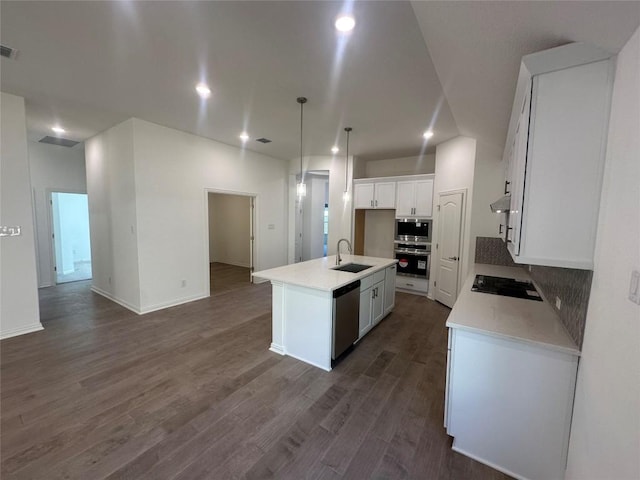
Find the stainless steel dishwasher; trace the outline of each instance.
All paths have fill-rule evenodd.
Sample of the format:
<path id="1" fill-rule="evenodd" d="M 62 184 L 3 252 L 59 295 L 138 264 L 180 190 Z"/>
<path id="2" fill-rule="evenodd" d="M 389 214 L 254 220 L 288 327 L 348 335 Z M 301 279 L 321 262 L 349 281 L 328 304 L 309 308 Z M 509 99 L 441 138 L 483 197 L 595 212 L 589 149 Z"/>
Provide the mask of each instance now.
<path id="1" fill-rule="evenodd" d="M 359 333 L 359 318 L 360 288 L 361 282 L 358 280 L 333 291 L 333 327 L 332 350 L 332 360 L 336 359 L 344 352 L 358 339 Z"/>

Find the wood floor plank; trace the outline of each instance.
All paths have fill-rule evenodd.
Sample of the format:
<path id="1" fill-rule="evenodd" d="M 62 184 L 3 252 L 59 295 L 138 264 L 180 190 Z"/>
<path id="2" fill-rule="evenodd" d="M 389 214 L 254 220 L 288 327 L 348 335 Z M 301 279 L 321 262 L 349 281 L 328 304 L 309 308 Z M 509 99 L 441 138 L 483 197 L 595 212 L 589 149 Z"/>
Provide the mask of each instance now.
<path id="1" fill-rule="evenodd" d="M 90 282 L 76 282 L 40 290 L 40 308 L 44 331 L 0 341 L 0 475 L 6 479 L 213 479 L 276 478 L 280 480 L 386 478 L 503 480 L 509 477 L 451 450 L 451 441 L 442 426 L 447 340 L 445 324 L 448 308 L 422 297 L 398 293 L 394 312 L 369 332 L 331 373 L 268 351 L 271 339 L 271 285 L 250 283 L 247 268 L 210 264 L 212 295 L 208 298 L 140 316 L 90 291 Z"/>

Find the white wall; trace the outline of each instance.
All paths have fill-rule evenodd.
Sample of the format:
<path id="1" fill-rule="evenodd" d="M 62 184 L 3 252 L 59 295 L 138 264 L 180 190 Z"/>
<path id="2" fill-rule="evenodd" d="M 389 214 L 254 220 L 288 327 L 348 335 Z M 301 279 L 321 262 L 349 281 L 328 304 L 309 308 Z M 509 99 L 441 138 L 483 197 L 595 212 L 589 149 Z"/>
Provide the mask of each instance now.
<path id="1" fill-rule="evenodd" d="M 93 285 L 94 290 L 135 311 L 141 311 L 141 289 L 139 267 L 138 228 L 137 222 L 134 152 L 133 119 L 130 119 L 90 139 L 85 142 L 86 166 L 91 238 Z M 168 227 L 172 224 L 163 217 L 162 224 Z"/>
<path id="2" fill-rule="evenodd" d="M 346 238 L 352 241 L 352 180 L 353 158 L 350 157 L 347 179 L 351 196 L 348 202 L 344 202 L 343 195 L 345 184 L 345 156 L 311 156 L 303 158 L 303 170 L 329 170 L 329 222 L 328 245 L 328 255 L 335 255 L 337 242 L 341 238 Z M 287 205 L 289 217 L 288 254 L 288 263 L 295 263 L 295 214 L 296 186 L 295 175 L 299 174 L 300 162 L 299 157 L 289 162 L 289 185 Z"/>
<path id="3" fill-rule="evenodd" d="M 251 216 L 250 209 L 251 197 L 239 195 L 208 193 L 209 230 L 209 261 L 245 267 L 250 267 L 250 228 Z"/>
<path id="4" fill-rule="evenodd" d="M 35 142 L 28 142 L 31 184 L 33 189 L 37 244 L 38 283 L 40 287 L 51 286 L 56 282 L 52 271 L 52 250 L 50 217 L 49 210 L 49 191 L 86 193 L 86 177 L 84 148 L 77 146 L 72 148 Z"/>
<path id="5" fill-rule="evenodd" d="M 135 158 L 135 183 L 140 281 L 140 310 L 144 312 L 208 296 L 209 288 L 207 209 L 207 189 L 228 193 L 240 193 L 255 196 L 255 267 L 256 271 L 286 264 L 287 220 L 286 207 L 287 185 L 287 162 L 137 119 L 133 119 Z M 181 287 L 183 279 L 187 286 Z"/>
<path id="6" fill-rule="evenodd" d="M 471 221 L 473 209 L 473 200 L 474 174 L 476 159 L 476 140 L 472 138 L 459 136 L 436 146 L 436 158 L 434 188 L 434 197 L 432 261 L 431 272 L 437 272 L 439 263 L 435 244 L 438 237 L 438 223 L 439 213 L 437 207 L 440 193 L 458 190 L 465 190 L 461 249 L 462 259 L 460 266 L 458 282 L 459 288 L 466 278 L 470 266 L 474 259 L 470 258 L 471 230 Z M 436 275 L 431 276 L 429 290 L 431 296 L 434 291 L 433 283 Z"/>
<path id="7" fill-rule="evenodd" d="M 640 31 L 637 30 L 618 56 L 609 132 L 595 256 L 595 264 L 582 353 L 579 369 L 569 452 L 567 478 L 584 480 L 593 479 L 640 479 L 640 307 L 627 299 L 632 269 L 640 270 L 640 217 L 638 211 L 640 203 L 640 95 Z"/>
<path id="8" fill-rule="evenodd" d="M 471 218 L 471 229 L 469 249 L 469 257 L 470 263 L 474 263 L 475 255 L 476 237 L 480 236 L 487 237 L 499 237 L 499 225 L 504 216 L 492 212 L 489 205 L 504 195 L 505 167 L 502 161 L 502 152 L 493 150 L 478 139 L 476 146 L 476 158 L 473 182 L 473 194 Z"/>
<path id="9" fill-rule="evenodd" d="M 22 234 L 18 236 L 0 238 L 0 338 L 5 338 L 42 329 L 39 314 L 33 209 L 29 169 L 24 99 L 19 97 L 1 92 L 0 100 L 0 226 L 20 226 Z"/>
<path id="10" fill-rule="evenodd" d="M 394 248 L 395 226 L 395 210 L 374 210 L 365 210 L 365 223 L 364 254 L 368 256 L 387 258 L 395 258 Z"/>
<path id="11" fill-rule="evenodd" d="M 421 156 L 406 157 L 391 159 L 376 160 L 364 162 L 365 178 L 385 177 L 390 176 L 425 174 L 433 174 L 435 171 L 435 154 L 425 154 Z"/>

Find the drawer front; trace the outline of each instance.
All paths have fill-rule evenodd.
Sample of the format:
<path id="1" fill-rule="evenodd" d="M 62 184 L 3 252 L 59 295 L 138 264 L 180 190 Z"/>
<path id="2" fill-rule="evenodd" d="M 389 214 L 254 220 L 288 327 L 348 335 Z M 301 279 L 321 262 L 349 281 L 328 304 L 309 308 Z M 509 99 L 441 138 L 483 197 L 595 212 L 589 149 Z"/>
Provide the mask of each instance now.
<path id="1" fill-rule="evenodd" d="M 371 287 L 374 283 L 374 275 L 370 275 L 361 279 L 361 284 L 360 291 L 362 292 Z"/>
<path id="2" fill-rule="evenodd" d="M 385 276 L 385 271 L 384 269 L 380 271 L 373 274 L 373 284 L 375 284 L 384 280 Z"/>
<path id="3" fill-rule="evenodd" d="M 428 292 L 428 280 L 419 278 L 410 277 L 406 277 L 398 275 L 396 278 L 396 288 L 416 291 L 426 293 Z"/>

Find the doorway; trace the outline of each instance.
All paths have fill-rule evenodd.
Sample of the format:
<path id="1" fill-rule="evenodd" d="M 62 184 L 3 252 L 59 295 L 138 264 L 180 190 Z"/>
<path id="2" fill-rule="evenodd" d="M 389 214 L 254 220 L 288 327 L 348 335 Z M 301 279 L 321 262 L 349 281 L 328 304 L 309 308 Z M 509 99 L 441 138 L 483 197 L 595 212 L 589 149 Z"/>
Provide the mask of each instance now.
<path id="1" fill-rule="evenodd" d="M 53 255 L 52 255 L 54 283 L 58 284 L 91 279 L 92 275 L 88 204 L 88 195 L 83 193 L 51 192 L 50 204 L 51 208 L 52 242 Z"/>
<path id="2" fill-rule="evenodd" d="M 438 241 L 437 239 L 438 259 L 434 296 L 436 300 L 451 308 L 457 299 L 458 287 L 458 280 L 461 261 L 461 239 L 464 202 L 464 194 L 460 192 L 452 192 L 439 194 Z"/>
<path id="3" fill-rule="evenodd" d="M 245 194 L 207 191 L 208 250 L 210 294 L 219 293 L 235 289 L 252 283 L 251 273 L 254 269 L 254 244 L 255 240 L 254 225 L 255 197 Z"/>
<path id="4" fill-rule="evenodd" d="M 329 170 L 315 170 L 305 173 L 305 180 L 307 192 L 304 197 L 295 196 L 295 241 L 294 248 L 295 262 L 299 262 L 327 256 L 328 248 L 329 202 Z M 300 181 L 299 175 L 295 180 Z"/>

